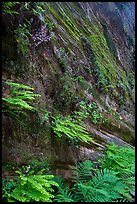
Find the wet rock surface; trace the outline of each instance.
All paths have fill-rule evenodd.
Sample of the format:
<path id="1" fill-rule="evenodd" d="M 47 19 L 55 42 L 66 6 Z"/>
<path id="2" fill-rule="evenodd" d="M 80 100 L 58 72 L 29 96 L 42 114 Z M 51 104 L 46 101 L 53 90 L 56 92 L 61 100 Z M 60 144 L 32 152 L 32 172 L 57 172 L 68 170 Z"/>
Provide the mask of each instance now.
<path id="1" fill-rule="evenodd" d="M 40 111 L 36 117 L 29 117 L 37 121 L 29 132 L 21 128 L 10 118 L 5 113 L 3 119 L 3 160 L 8 161 L 12 160 L 16 163 L 23 163 L 33 156 L 42 156 L 45 158 L 51 157 L 55 161 L 56 173 L 68 178 L 72 173 L 69 167 L 79 161 L 87 159 L 97 161 L 103 149 L 108 142 L 114 142 L 118 145 L 134 146 L 135 142 L 134 140 L 135 134 L 134 129 L 135 125 L 134 108 L 135 104 L 134 89 L 129 89 L 128 79 L 129 73 L 134 70 L 134 58 L 133 60 L 135 41 L 135 31 L 134 2 L 52 2 L 45 4 L 46 13 L 41 17 L 47 20 L 43 28 L 40 17 L 31 16 L 38 26 L 31 30 L 33 35 L 29 38 L 33 41 L 33 46 L 29 47 L 29 53 L 25 56 L 17 52 L 18 45 L 14 38 L 13 29 L 19 24 L 18 20 L 14 25 L 15 18 L 6 17 L 2 19 L 3 27 L 2 45 L 3 59 L 3 70 L 2 77 L 4 82 L 8 79 L 34 87 L 36 93 L 41 93 L 41 98 L 35 105 Z M 93 142 L 89 145 L 81 143 L 77 148 L 75 145 L 69 145 L 65 142 L 61 141 L 57 141 L 53 135 L 51 137 L 51 131 L 46 122 L 41 128 L 37 120 L 47 112 L 51 114 L 56 113 L 55 109 L 65 115 L 71 114 L 76 109 L 78 102 L 86 99 L 89 103 L 95 101 L 99 106 L 106 118 L 111 118 L 111 120 L 105 123 L 97 125 L 92 122 L 86 122 L 88 132 L 93 136 Z M 98 67 L 109 81 L 109 86 L 114 85 L 106 92 L 101 92 L 100 88 L 97 88 L 97 74 Z M 59 169 L 57 163 L 66 165 L 68 169 L 63 170 L 62 165 Z M 114 95 L 109 94 L 119 85 Z M 53 30 L 49 33 L 49 27 L 54 24 Z M 120 116 L 122 119 L 116 119 L 116 113 Z M 76 81 L 77 77 L 83 77 L 84 81 L 80 78 Z M 20 22 L 24 18 L 20 15 Z M 125 106 L 119 107 L 123 102 Z M 123 95 L 123 99 L 119 98 Z"/>

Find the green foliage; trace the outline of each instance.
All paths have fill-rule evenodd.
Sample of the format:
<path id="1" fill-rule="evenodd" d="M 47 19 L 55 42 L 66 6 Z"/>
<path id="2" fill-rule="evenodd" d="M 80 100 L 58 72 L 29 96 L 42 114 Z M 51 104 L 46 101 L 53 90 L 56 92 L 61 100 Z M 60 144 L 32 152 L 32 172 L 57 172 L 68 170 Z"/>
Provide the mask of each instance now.
<path id="1" fill-rule="evenodd" d="M 53 190 L 52 186 L 58 186 L 58 184 L 54 181 L 53 180 L 54 175 L 44 175 L 43 176 L 42 171 L 37 174 L 33 175 L 33 171 L 29 172 L 28 176 L 23 174 L 19 171 L 15 171 L 19 174 L 19 178 L 18 179 L 15 187 L 9 195 L 8 193 L 7 200 L 10 201 L 15 202 L 13 201 L 28 202 L 38 201 L 45 202 L 52 202 L 53 197 L 54 198 L 53 194 L 54 190 Z"/>
<path id="2" fill-rule="evenodd" d="M 43 7 L 44 6 L 44 2 L 32 2 L 34 3 L 30 2 L 25 2 L 24 7 L 25 10 L 31 11 L 34 15 L 38 16 L 40 13 L 44 13 L 45 11 Z"/>
<path id="3" fill-rule="evenodd" d="M 43 2 L 36 2 L 35 6 L 36 7 L 32 9 L 33 14 L 37 16 L 38 15 L 41 13 L 44 13 L 45 11 L 43 8 Z"/>
<path id="4" fill-rule="evenodd" d="M 74 113 L 74 117 L 78 119 L 79 120 L 81 120 L 85 118 L 89 118 L 94 124 L 97 124 L 105 122 L 106 120 L 101 112 L 97 106 L 98 105 L 94 102 L 89 103 L 91 104 L 86 104 L 86 102 L 82 101 L 79 104 L 79 111 L 75 111 Z"/>
<path id="5" fill-rule="evenodd" d="M 108 93 L 109 89 L 108 88 L 109 83 L 107 79 L 104 75 L 102 71 L 99 69 L 98 69 L 96 74 L 97 76 L 97 81 L 96 85 L 99 90 L 103 93 Z"/>
<path id="6" fill-rule="evenodd" d="M 68 53 L 66 51 L 64 47 L 60 47 L 59 50 L 58 49 L 56 55 L 59 63 L 62 68 L 63 72 L 64 72 L 67 66 Z"/>
<path id="7" fill-rule="evenodd" d="M 75 22 L 73 20 L 75 19 L 70 18 L 67 14 L 66 8 L 64 11 L 63 7 L 59 7 L 59 14 L 60 12 L 59 18 L 61 22 L 62 23 L 63 23 L 65 27 L 70 34 L 74 39 L 78 41 L 80 36 L 80 33 L 77 27 Z"/>
<path id="8" fill-rule="evenodd" d="M 56 201 L 59 202 L 74 202 L 73 198 L 74 196 L 72 192 L 71 192 L 69 187 L 65 183 L 62 177 L 58 176 L 56 176 L 55 175 L 54 180 L 58 185 L 57 189 L 58 188 L 56 195 L 54 199 L 55 203 Z"/>
<path id="9" fill-rule="evenodd" d="M 121 108 L 122 107 L 124 103 L 124 99 L 123 96 L 119 95 L 121 96 L 118 96 L 117 101 L 119 107 Z"/>
<path id="10" fill-rule="evenodd" d="M 55 27 L 55 26 L 52 20 L 47 16 L 46 18 L 45 16 L 44 22 L 48 29 L 48 32 L 51 33 Z"/>
<path id="11" fill-rule="evenodd" d="M 76 78 L 76 82 L 77 81 L 81 83 L 84 81 L 84 77 L 82 76 L 77 76 Z"/>
<path id="12" fill-rule="evenodd" d="M 46 202 L 107 202 L 130 202 L 132 198 L 130 194 L 130 190 L 133 190 L 134 181 L 133 177 L 135 173 L 135 159 L 134 150 L 123 146 L 119 148 L 114 144 L 108 144 L 105 151 L 105 155 L 97 162 L 93 162 L 86 160 L 82 162 L 78 162 L 75 166 L 72 167 L 73 171 L 73 176 L 71 184 L 68 184 L 61 176 L 45 175 L 49 172 L 43 172 L 48 168 L 47 164 L 43 166 L 36 160 L 32 162 L 29 166 L 23 167 L 18 171 L 19 177 L 14 177 L 14 179 L 7 182 L 4 178 L 3 181 L 3 201 L 14 202 L 18 201 L 23 202 L 31 202 L 35 201 Z"/>
<path id="13" fill-rule="evenodd" d="M 73 197 L 72 191 L 71 193 L 70 190 L 68 187 L 64 187 L 66 188 L 61 188 L 59 189 L 59 193 L 56 198 L 55 200 L 54 198 L 55 201 L 60 202 L 74 202 Z"/>
<path id="14" fill-rule="evenodd" d="M 7 200 L 7 199 L 12 191 L 15 187 L 15 182 L 14 184 L 13 180 L 7 181 L 6 179 L 2 178 L 2 201 L 6 202 Z"/>
<path id="15" fill-rule="evenodd" d="M 56 117 L 52 117 L 53 121 L 52 119 L 52 126 L 51 126 L 53 131 L 56 135 L 59 139 L 60 138 L 64 137 L 69 138 L 73 140 L 74 139 L 78 139 L 80 141 L 88 143 L 91 141 L 92 141 L 92 139 L 84 127 L 80 125 L 78 121 L 73 119 L 69 116 L 62 118 L 64 117 L 58 116 Z"/>
<path id="16" fill-rule="evenodd" d="M 135 164 L 135 159 L 134 150 L 130 148 L 124 147 L 119 148 L 114 144 L 108 144 L 105 151 L 105 155 L 99 161 L 99 165 L 97 168 L 96 163 L 98 162 L 93 162 L 86 160 L 77 164 L 73 168 L 74 175 L 73 176 L 73 184 L 68 188 L 65 184 L 64 186 L 63 180 L 59 179 L 58 185 L 58 191 L 55 197 L 55 201 L 60 202 L 71 199 L 75 202 L 129 202 L 132 198 L 130 194 L 130 189 L 135 190 L 131 187 L 133 187 L 133 180 L 136 180 L 131 177 L 135 174 L 134 170 Z"/>
<path id="17" fill-rule="evenodd" d="M 88 91 L 90 88 L 89 84 L 85 81 L 87 80 L 84 80 L 84 78 L 85 77 L 79 76 L 76 78 L 82 88 Z M 87 72 L 87 71 L 86 70 L 86 72 Z"/>
<path id="18" fill-rule="evenodd" d="M 38 94 L 36 94 L 33 92 L 34 88 L 32 88 L 29 86 L 28 86 L 21 84 L 8 81 L 7 81 L 4 83 L 10 87 L 9 91 L 9 95 L 7 97 L 3 98 L 2 97 L 4 109 L 3 112 L 5 112 L 11 116 L 16 116 L 18 112 L 23 113 L 25 113 L 24 110 L 35 111 L 37 110 L 31 105 L 31 104 L 34 99 L 35 101 L 35 98 L 41 96 Z"/>
<path id="19" fill-rule="evenodd" d="M 30 31 L 30 23 L 28 20 L 27 22 L 22 24 L 23 25 L 19 24 L 18 28 L 14 31 L 15 35 L 15 37 L 17 44 L 18 52 L 24 55 L 28 53 L 29 51 L 29 44 L 30 46 L 29 39 L 30 34 L 31 36 Z"/>
<path id="20" fill-rule="evenodd" d="M 135 177 L 135 150 L 132 148 L 124 146 L 120 147 L 112 143 L 106 146 L 106 150 L 104 156 L 99 160 L 101 169 L 102 168 L 106 168 L 113 171 L 117 172 L 117 176 L 122 179 L 127 186 L 128 191 L 133 190 L 134 190 L 135 180 L 134 175 Z M 127 192 L 127 196 L 130 197 L 128 194 Z"/>
<path id="21" fill-rule="evenodd" d="M 10 14 L 11 15 L 15 14 L 19 14 L 19 13 L 13 10 L 13 7 L 21 2 L 2 2 L 2 13 L 5 14 Z"/>
<path id="22" fill-rule="evenodd" d="M 49 16 L 43 14 L 45 14 L 45 2 L 25 2 L 24 7 L 25 11 L 32 12 L 32 14 L 36 16 L 40 16 L 41 14 L 41 20 L 43 23 L 48 28 L 49 34 L 54 28 L 54 24 L 52 20 Z"/>
<path id="23" fill-rule="evenodd" d="M 107 26 L 107 25 L 104 24 L 103 26 L 103 30 L 104 36 L 106 40 L 106 41 L 111 53 L 116 57 L 117 56 L 117 52 L 115 43 L 110 34 L 108 30 L 109 30 Z"/>
<path id="24" fill-rule="evenodd" d="M 42 161 L 35 159 L 34 159 L 28 163 L 30 164 L 28 165 L 19 167 L 19 168 L 18 170 L 24 174 L 28 173 L 32 171 L 35 173 L 33 174 L 36 174 L 40 171 L 44 172 L 43 173 L 43 174 L 47 174 L 49 172 L 50 168 L 50 166 L 48 162 L 47 161 L 43 161 L 42 159 Z"/>
<path id="25" fill-rule="evenodd" d="M 117 87 L 116 86 L 116 82 L 119 81 L 123 83 L 124 85 L 126 95 L 124 97 L 125 99 L 128 95 L 128 76 L 127 76 L 125 71 L 122 69 L 120 65 L 118 65 L 114 56 L 116 53 L 115 46 L 111 38 L 111 36 L 108 36 L 108 34 L 104 36 L 104 32 L 102 28 L 103 27 L 96 24 L 92 24 L 91 26 L 93 31 L 93 34 L 89 36 L 89 38 L 88 39 L 91 44 L 92 50 L 94 54 L 94 61 L 95 73 L 93 76 L 95 80 L 97 87 L 102 93 L 107 93 L 112 97 L 113 97 L 117 98 L 115 90 L 116 92 L 119 92 Z M 111 86 L 113 86 L 113 90 L 111 89 Z M 117 69 L 115 68 L 116 66 L 117 68 Z M 113 92 L 114 89 L 115 91 Z"/>
<path id="26" fill-rule="evenodd" d="M 73 180 L 76 182 L 82 181 L 83 182 L 88 180 L 91 179 L 92 175 L 91 172 L 95 170 L 95 164 L 88 160 L 84 160 L 86 161 L 80 162 L 77 163 L 75 168 L 73 169 L 74 173 Z"/>
<path id="27" fill-rule="evenodd" d="M 16 166 L 12 163 L 8 163 L 10 162 L 6 163 L 3 163 L 2 168 L 3 169 L 5 170 L 3 171 L 12 171 L 15 167 Z"/>
<path id="28" fill-rule="evenodd" d="M 131 199 L 129 192 L 128 184 L 121 178 L 118 176 L 118 172 L 109 169 L 103 168 L 100 169 L 96 168 L 96 163 L 88 160 L 85 161 L 77 164 L 76 167 L 73 167 L 74 172 L 73 181 L 73 185 L 69 187 L 63 184 L 63 180 L 60 179 L 58 183 L 58 191 L 56 196 L 55 197 L 55 201 L 60 202 L 62 202 L 66 200 L 69 202 L 117 202 L 121 202 L 130 201 Z"/>
<path id="29" fill-rule="evenodd" d="M 117 173 L 111 170 L 104 169 L 98 171 L 93 174 L 93 177 L 85 182 L 80 181 L 75 184 L 76 193 L 78 201 L 89 202 L 89 201 L 94 202 L 111 202 L 116 200 L 117 199 L 122 198 L 122 195 L 127 193 L 126 188 L 127 187 L 121 179 L 117 177 Z"/>
<path id="30" fill-rule="evenodd" d="M 131 71 L 128 75 L 129 79 L 128 77 L 129 81 L 129 82 L 131 89 L 134 89 L 135 85 L 135 74 L 132 72 Z"/>
<path id="31" fill-rule="evenodd" d="M 79 120 L 81 120 L 85 118 L 89 117 L 90 114 L 89 113 L 87 109 L 87 105 L 85 101 L 81 101 L 79 104 L 79 110 L 74 112 L 74 117 Z"/>
<path id="32" fill-rule="evenodd" d="M 119 93 L 117 98 L 119 107 L 123 107 L 121 106 L 125 104 L 123 103 L 126 102 L 126 96 L 127 96 L 126 92 L 126 88 L 124 84 L 124 82 L 119 80 L 119 82 L 118 80 L 116 84 L 118 93 Z"/>
<path id="33" fill-rule="evenodd" d="M 116 171 L 120 177 L 125 178 L 125 182 L 127 178 L 128 181 L 129 179 L 129 177 L 133 177 L 135 173 L 135 150 L 132 148 L 127 147 L 123 146 L 124 147 L 119 147 L 113 143 L 111 144 L 106 145 L 106 152 L 103 157 L 100 160 L 99 159 L 101 168 L 105 168 Z"/>
<path id="34" fill-rule="evenodd" d="M 73 108 L 78 98 L 76 93 L 76 89 L 75 87 L 76 83 L 74 78 L 70 75 L 67 73 L 63 73 L 61 77 L 58 82 L 58 87 L 56 88 L 56 92 L 54 97 L 55 99 L 55 105 L 53 106 L 57 107 L 55 108 L 62 111 L 60 112 L 67 112 L 72 106 L 73 104 Z"/>
<path id="35" fill-rule="evenodd" d="M 49 112 L 47 112 L 41 117 L 40 122 L 41 127 L 45 122 L 49 121 Z"/>

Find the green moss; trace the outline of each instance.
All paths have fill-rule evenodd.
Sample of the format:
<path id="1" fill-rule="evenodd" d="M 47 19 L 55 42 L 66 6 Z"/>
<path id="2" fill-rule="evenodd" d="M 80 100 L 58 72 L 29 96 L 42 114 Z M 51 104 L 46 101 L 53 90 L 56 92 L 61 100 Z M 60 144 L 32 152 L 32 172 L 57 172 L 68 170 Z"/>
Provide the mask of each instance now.
<path id="1" fill-rule="evenodd" d="M 66 14 L 63 10 L 62 7 L 60 13 L 60 14 L 65 22 L 67 28 L 73 33 L 77 36 L 78 35 L 79 37 L 79 32 L 74 23 Z"/>
<path id="2" fill-rule="evenodd" d="M 80 80 L 79 83 L 82 87 L 83 88 L 86 90 L 88 90 L 90 87 L 88 83 L 83 79 L 84 80 Z"/>
<path id="3" fill-rule="evenodd" d="M 92 30 L 92 34 L 89 35 L 88 39 L 91 44 L 91 47 L 95 57 L 94 62 L 94 63 L 97 67 L 97 72 L 98 80 L 102 87 L 104 91 L 110 93 L 109 89 L 110 85 L 113 86 L 113 90 L 117 90 L 117 89 L 116 85 L 117 81 L 122 81 L 125 91 L 125 96 L 126 100 L 128 97 L 128 93 L 127 95 L 128 89 L 128 79 L 125 72 L 119 64 L 117 64 L 116 59 L 115 59 L 113 54 L 111 53 L 106 40 L 102 29 L 100 25 L 94 24 L 91 25 Z M 113 95 L 113 92 L 110 94 Z M 101 87 L 98 88 L 101 89 Z M 107 83 L 104 82 L 106 81 Z"/>
<path id="4" fill-rule="evenodd" d="M 91 44 L 95 57 L 95 64 L 98 65 L 98 66 L 105 77 L 109 82 L 110 80 L 112 84 L 113 82 L 114 88 L 116 85 L 116 72 L 114 67 L 112 63 L 114 62 L 109 60 L 111 60 L 111 55 L 107 47 L 103 34 L 102 35 L 100 38 L 101 33 L 98 35 L 91 35 L 89 38 L 89 42 L 90 40 Z"/>
<path id="5" fill-rule="evenodd" d="M 91 62 L 95 65 L 94 69 L 96 69 L 96 75 L 95 77 L 95 72 L 93 77 L 98 78 L 98 83 L 96 84 L 99 90 L 103 93 L 107 93 L 111 96 L 117 97 L 115 93 L 115 91 L 119 94 L 120 94 L 118 90 L 116 85 L 117 81 L 121 81 L 123 84 L 125 88 L 124 98 L 127 100 L 128 98 L 129 86 L 128 81 L 128 77 L 127 77 L 125 72 L 122 68 L 117 62 L 115 58 L 116 51 L 114 41 L 112 44 L 112 38 L 110 41 L 110 35 L 106 34 L 106 32 L 100 23 L 98 22 L 93 23 L 89 22 L 89 19 L 85 18 L 85 14 L 80 12 L 81 8 L 77 5 L 73 4 L 71 1 L 71 5 L 66 2 L 58 2 L 54 3 L 50 2 L 51 3 L 46 3 L 47 12 L 49 15 L 53 15 L 59 25 L 61 25 L 67 33 L 69 37 L 69 39 L 65 39 L 71 42 L 72 44 L 73 40 L 77 44 L 77 48 L 81 51 L 82 49 L 82 45 L 80 40 L 82 35 L 83 36 L 87 37 L 88 41 L 88 43 L 90 43 L 92 51 L 93 51 L 94 59 L 91 59 Z M 78 11 L 81 18 L 79 21 L 77 18 Z M 72 10 L 76 15 L 72 19 Z M 62 32 L 61 35 L 64 38 L 66 38 L 64 32 Z M 112 89 L 113 86 L 113 90 Z"/>
<path id="6" fill-rule="evenodd" d="M 73 20 L 71 19 L 70 18 L 67 14 L 66 10 L 63 10 L 62 7 L 59 6 L 59 4 L 56 4 L 54 7 L 53 4 L 47 3 L 47 6 L 49 10 L 59 22 L 64 28 L 65 26 L 65 29 L 69 32 L 70 36 L 78 42 L 79 42 L 79 39 L 80 33 L 77 27 L 75 21 L 74 23 L 74 18 Z"/>

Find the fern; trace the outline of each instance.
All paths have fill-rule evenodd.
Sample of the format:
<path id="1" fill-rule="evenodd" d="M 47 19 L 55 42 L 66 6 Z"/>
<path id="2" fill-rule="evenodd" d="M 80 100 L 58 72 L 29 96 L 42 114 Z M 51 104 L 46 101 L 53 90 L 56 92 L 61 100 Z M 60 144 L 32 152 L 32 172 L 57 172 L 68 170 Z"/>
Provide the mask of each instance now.
<path id="1" fill-rule="evenodd" d="M 86 180 L 91 179 L 92 173 L 91 175 L 91 170 L 93 171 L 95 170 L 95 166 L 94 165 L 91 161 L 87 160 L 83 161 L 85 162 L 79 162 L 78 165 L 77 163 L 75 168 L 73 168 L 74 174 L 73 178 L 75 182 L 79 181 L 83 181 L 82 182 Z"/>
<path id="2" fill-rule="evenodd" d="M 54 181 L 53 180 L 54 175 L 43 175 L 41 174 L 33 175 L 33 172 L 29 173 L 31 174 L 26 176 L 21 173 L 22 172 L 16 171 L 16 172 L 20 174 L 20 176 L 13 191 L 9 194 L 8 195 L 8 201 L 12 201 L 29 202 L 37 201 L 48 202 L 52 202 L 52 200 L 54 197 L 53 193 L 54 191 L 52 187 L 53 186 L 58 186 L 58 184 Z"/>
<path id="3" fill-rule="evenodd" d="M 66 200 L 71 202 L 71 198 L 75 202 L 129 202 L 132 200 L 132 196 L 131 196 L 129 191 L 134 190 L 134 184 L 135 180 L 134 175 L 134 149 L 125 147 L 118 148 L 116 144 L 108 144 L 107 147 L 105 157 L 99 160 L 99 168 L 95 168 L 95 163 L 88 160 L 82 162 L 77 164 L 73 169 L 74 173 L 73 180 L 73 184 L 71 188 L 66 187 L 61 183 L 59 186 L 59 191 L 57 192 L 56 201 L 62 202 Z"/>
<path id="4" fill-rule="evenodd" d="M 113 201 L 114 198 L 114 200 L 120 198 L 122 198 L 121 195 L 125 195 L 127 191 L 126 188 L 127 187 L 122 180 L 118 177 L 117 176 L 118 173 L 111 170 L 105 169 L 98 171 L 96 175 L 92 178 L 92 182 L 91 183 L 93 184 L 94 188 L 99 189 L 101 188 L 103 190 L 98 190 L 98 192 L 104 194 L 104 196 L 106 192 L 106 196 L 110 197 Z M 105 188 L 105 192 L 104 190 Z M 108 194 L 110 195 L 107 195 Z"/>
<path id="5" fill-rule="evenodd" d="M 112 143 L 107 145 L 106 150 L 104 157 L 103 157 L 99 160 L 101 169 L 102 168 L 106 168 L 118 172 L 118 176 L 121 178 L 129 185 L 129 188 L 131 188 L 133 187 L 135 181 L 134 177 L 135 173 L 135 153 L 134 148 L 124 147 L 119 147 L 116 145 Z M 131 184 L 133 186 L 131 187 L 130 186 Z"/>
<path id="6" fill-rule="evenodd" d="M 109 198 L 108 194 L 109 195 L 105 190 L 97 189 L 92 186 L 90 186 L 90 183 L 82 183 L 80 182 L 75 185 L 76 192 L 75 190 L 76 196 L 76 201 L 79 202 L 109 202 L 113 201 Z"/>
<path id="7" fill-rule="evenodd" d="M 54 180 L 58 185 L 58 190 L 54 199 L 55 203 L 56 201 L 59 202 L 74 202 L 74 195 L 72 191 L 71 193 L 71 191 L 67 185 L 66 183 L 65 185 L 64 179 L 60 176 L 56 176 L 55 175 Z"/>
<path id="8" fill-rule="evenodd" d="M 114 202 L 120 200 L 123 202 L 126 200 L 131 200 L 131 197 L 129 193 L 128 194 L 127 185 L 118 177 L 117 176 L 117 172 L 115 172 L 111 170 L 106 169 L 100 170 L 96 170 L 96 173 L 95 170 L 91 162 L 90 161 L 86 161 L 80 166 L 80 168 L 78 164 L 78 173 L 81 171 L 79 179 L 80 180 L 76 179 L 75 178 L 73 186 L 71 189 L 67 186 L 64 186 L 61 181 L 58 187 L 58 191 L 56 196 L 54 200 L 58 202 Z M 87 174 L 88 171 L 88 176 L 85 176 L 85 171 Z M 91 173 L 92 168 L 93 169 L 94 169 L 94 174 L 93 172 Z M 86 171 L 87 168 L 87 172 Z"/>
<path id="9" fill-rule="evenodd" d="M 75 139 L 75 138 L 83 142 L 88 143 L 91 141 L 92 141 L 92 139 L 83 126 L 79 125 L 77 120 L 74 120 L 70 117 L 69 116 L 65 118 L 61 118 L 60 116 L 55 117 L 57 118 L 53 117 L 52 118 L 54 119 L 54 123 L 52 120 L 52 126 L 51 126 L 54 133 L 60 138 L 64 136 L 65 136 L 71 139 Z"/>
<path id="10" fill-rule="evenodd" d="M 125 197 L 129 200 L 131 199 L 131 197 L 127 189 L 127 185 L 117 176 L 118 173 L 111 170 L 105 169 L 101 170 L 99 170 L 94 173 L 92 173 L 92 178 L 82 181 L 82 179 L 75 183 L 74 187 L 74 191 L 76 194 L 77 203 L 78 202 L 112 202 L 118 199 L 121 199 Z M 83 169 L 81 169 L 81 175 L 84 174 Z"/>
<path id="11" fill-rule="evenodd" d="M 53 179 L 58 185 L 58 187 L 62 187 L 61 188 L 65 186 L 64 180 L 60 175 L 56 175 L 56 177 L 55 175 Z"/>
<path id="12" fill-rule="evenodd" d="M 135 191 L 135 152 L 134 148 L 124 147 L 126 146 L 119 147 L 113 143 L 111 143 L 106 146 L 106 150 L 104 156 L 99 160 L 99 164 L 101 168 L 106 168 L 114 171 L 117 172 L 117 176 L 122 179 L 122 180 L 126 186 L 127 192 L 126 192 L 122 195 L 125 196 L 129 201 L 131 198 L 131 197 L 129 193 L 131 191 Z"/>
<path id="13" fill-rule="evenodd" d="M 62 188 L 59 187 L 59 190 L 57 195 L 55 199 L 54 200 L 54 201 L 61 202 L 74 202 L 74 198 L 73 200 L 74 195 L 73 194 L 68 187 Z"/>
<path id="14" fill-rule="evenodd" d="M 5 84 L 9 86 L 10 86 L 10 91 L 9 95 L 5 98 L 2 98 L 3 102 L 4 109 L 3 112 L 5 112 L 9 114 L 11 116 L 18 115 L 15 113 L 19 113 L 19 112 L 23 113 L 25 109 L 26 110 L 34 111 L 36 110 L 30 103 L 30 101 L 35 100 L 35 98 L 41 96 L 38 94 L 33 93 L 34 88 L 21 84 L 17 83 L 9 82 L 11 81 L 6 81 Z"/>

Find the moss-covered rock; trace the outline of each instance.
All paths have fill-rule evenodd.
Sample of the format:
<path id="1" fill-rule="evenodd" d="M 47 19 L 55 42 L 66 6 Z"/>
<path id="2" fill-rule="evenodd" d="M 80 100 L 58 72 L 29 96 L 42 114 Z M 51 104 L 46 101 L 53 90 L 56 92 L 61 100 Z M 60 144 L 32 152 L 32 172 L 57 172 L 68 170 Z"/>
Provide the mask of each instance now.
<path id="1" fill-rule="evenodd" d="M 28 118 L 20 118 L 20 124 L 16 123 L 13 118 L 8 118 L 4 113 L 3 126 L 3 147 L 5 158 L 16 162 L 16 156 L 21 161 L 26 162 L 38 152 L 42 152 L 44 158 L 50 158 L 63 162 L 71 163 L 83 159 L 95 159 L 107 142 L 114 141 L 121 145 L 127 143 L 134 145 L 134 110 L 135 100 L 134 93 L 135 89 L 133 65 L 135 40 L 134 39 L 134 3 L 130 2 L 123 4 L 122 8 L 118 6 L 120 3 L 108 2 L 35 2 L 35 5 L 30 2 L 21 2 L 17 8 L 20 14 L 11 16 L 11 20 L 5 13 L 3 16 L 3 34 L 2 38 L 3 60 L 3 81 L 8 79 L 34 87 L 34 90 L 41 95 L 40 99 L 36 101 L 34 105 L 39 111 L 35 114 L 28 114 Z M 51 128 L 51 116 L 58 114 L 65 115 L 73 115 L 75 111 L 79 111 L 79 102 L 83 101 L 88 104 L 95 101 L 105 120 L 106 121 L 99 124 L 95 124 L 88 119 L 83 121 L 94 138 L 94 142 L 89 145 L 83 143 L 77 148 L 75 144 L 68 145 L 64 140 L 60 141 L 56 141 Z M 19 45 L 27 47 L 28 52 L 18 52 Z M 7 89 L 5 87 L 4 91 L 5 97 Z M 23 40 L 26 39 L 26 44 Z M 37 156 L 42 157 L 42 155 Z"/>

